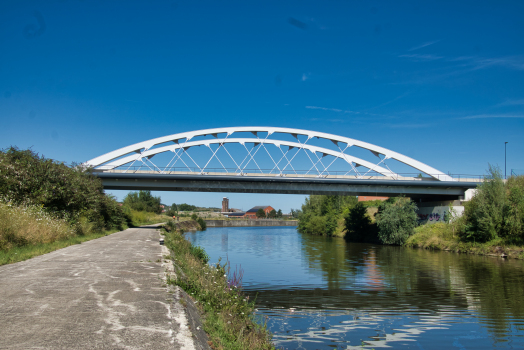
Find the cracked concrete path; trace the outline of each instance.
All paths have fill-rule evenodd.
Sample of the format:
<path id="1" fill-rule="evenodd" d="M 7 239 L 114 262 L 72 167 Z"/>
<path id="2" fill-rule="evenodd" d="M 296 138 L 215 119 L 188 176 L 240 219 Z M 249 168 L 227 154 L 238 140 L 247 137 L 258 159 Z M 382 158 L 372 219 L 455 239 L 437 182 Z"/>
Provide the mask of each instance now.
<path id="1" fill-rule="evenodd" d="M 57 349 L 195 349 L 184 308 L 174 299 L 178 293 L 173 293 L 163 283 L 164 270 L 162 255 L 167 253 L 167 249 L 159 244 L 160 235 L 154 226 L 130 229 L 63 249 L 25 261 L 0 267 L 0 349 L 30 349 L 34 348 Z"/>

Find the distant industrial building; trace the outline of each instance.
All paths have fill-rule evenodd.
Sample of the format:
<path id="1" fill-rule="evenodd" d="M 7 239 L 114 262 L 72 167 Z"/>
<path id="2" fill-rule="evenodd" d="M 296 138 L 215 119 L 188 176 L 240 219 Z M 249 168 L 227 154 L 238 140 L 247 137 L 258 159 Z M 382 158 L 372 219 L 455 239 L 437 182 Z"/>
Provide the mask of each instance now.
<path id="1" fill-rule="evenodd" d="M 270 206 L 256 206 L 250 209 L 245 213 L 245 217 L 247 218 L 256 219 L 256 214 L 259 209 L 263 209 L 266 215 L 267 216 L 274 208 Z"/>
<path id="2" fill-rule="evenodd" d="M 223 197 L 222 206 L 222 212 L 225 213 L 229 212 L 229 199 L 227 197 Z"/>
<path id="3" fill-rule="evenodd" d="M 266 205 L 264 206 L 256 206 L 250 209 L 246 212 L 244 212 L 239 209 L 229 208 L 229 200 L 227 197 L 223 197 L 222 204 L 222 212 L 226 217 L 233 218 L 243 218 L 256 219 L 257 217 L 256 215 L 259 209 L 263 209 L 266 216 L 275 208 Z"/>

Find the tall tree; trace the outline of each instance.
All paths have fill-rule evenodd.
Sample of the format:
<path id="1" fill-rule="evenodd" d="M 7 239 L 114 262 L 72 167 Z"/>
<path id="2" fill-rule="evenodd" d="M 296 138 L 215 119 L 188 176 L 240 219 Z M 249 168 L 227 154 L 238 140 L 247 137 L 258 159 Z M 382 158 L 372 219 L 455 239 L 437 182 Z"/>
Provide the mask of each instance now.
<path id="1" fill-rule="evenodd" d="M 150 191 L 141 190 L 138 192 L 130 192 L 124 199 L 123 204 L 135 210 L 140 211 L 153 212 L 159 214 L 162 212 L 161 204 L 161 198 L 153 196 Z"/>

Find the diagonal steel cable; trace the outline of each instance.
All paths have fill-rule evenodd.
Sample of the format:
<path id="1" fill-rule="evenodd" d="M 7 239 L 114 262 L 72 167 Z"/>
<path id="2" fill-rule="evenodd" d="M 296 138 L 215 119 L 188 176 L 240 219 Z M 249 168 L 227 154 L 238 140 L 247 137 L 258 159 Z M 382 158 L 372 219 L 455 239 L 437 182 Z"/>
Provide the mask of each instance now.
<path id="1" fill-rule="evenodd" d="M 288 165 L 292 168 L 295 173 L 295 174 L 299 175 L 298 174 L 294 168 L 291 164 L 291 163 L 293 160 L 298 154 L 301 150 L 304 150 L 301 148 L 297 148 L 297 152 L 295 152 L 295 154 L 291 158 L 283 169 L 284 172 Z M 289 152 L 291 149 L 288 150 L 288 151 Z M 287 156 L 286 159 L 287 161 Z M 305 150 L 304 151 L 305 153 Z"/>
<path id="2" fill-rule="evenodd" d="M 242 172 L 244 171 L 251 160 L 253 160 L 253 161 L 256 165 L 262 174 L 263 172 L 260 168 L 258 164 L 255 160 L 254 157 L 260 148 L 259 146 L 251 156 L 251 153 L 243 143 L 243 145 L 244 147 L 248 153 L 248 154 L 250 157 L 250 159 L 246 164 L 242 170 Z M 256 146 L 253 146 L 253 148 L 254 150 Z"/>
<path id="3" fill-rule="evenodd" d="M 232 155 L 230 153 L 225 146 L 225 143 L 223 147 L 223 148 L 227 153 L 233 161 L 237 167 L 237 170 L 241 171 L 240 167 L 236 162 Z"/>
<path id="4" fill-rule="evenodd" d="M 280 170 L 280 168 L 278 168 L 278 164 L 279 164 L 285 157 L 287 161 L 286 155 L 289 151 L 291 148 L 288 149 L 288 151 L 286 151 L 286 153 L 283 152 L 280 145 L 274 145 L 281 151 L 283 155 L 276 164 L 271 170 L 270 173 L 277 167 L 279 170 L 282 175 L 283 171 L 284 170 Z"/>

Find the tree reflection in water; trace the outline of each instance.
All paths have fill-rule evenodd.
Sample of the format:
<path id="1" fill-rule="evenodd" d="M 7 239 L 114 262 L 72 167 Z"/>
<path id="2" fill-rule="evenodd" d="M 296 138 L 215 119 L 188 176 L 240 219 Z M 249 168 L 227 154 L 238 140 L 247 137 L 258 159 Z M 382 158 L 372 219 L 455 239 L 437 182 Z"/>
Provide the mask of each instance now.
<path id="1" fill-rule="evenodd" d="M 524 346 L 524 265 L 522 261 L 473 256 L 358 243 L 349 243 L 341 239 L 298 234 L 289 228 L 256 229 L 216 231 L 216 242 L 212 241 L 214 229 L 201 234 L 191 235 L 190 239 L 203 246 L 209 254 L 216 247 L 222 247 L 215 254 L 224 254 L 225 245 L 231 262 L 245 267 L 250 280 L 245 285 L 247 293 L 255 297 L 260 314 L 269 316 L 268 325 L 275 334 L 274 338 L 278 346 L 293 348 L 329 349 L 337 346 L 361 348 L 361 340 L 371 347 L 419 348 L 430 349 L 456 346 L 467 348 L 517 347 Z"/>

